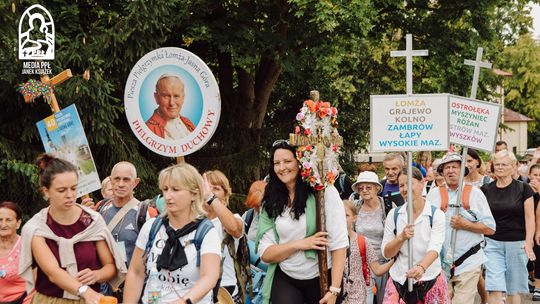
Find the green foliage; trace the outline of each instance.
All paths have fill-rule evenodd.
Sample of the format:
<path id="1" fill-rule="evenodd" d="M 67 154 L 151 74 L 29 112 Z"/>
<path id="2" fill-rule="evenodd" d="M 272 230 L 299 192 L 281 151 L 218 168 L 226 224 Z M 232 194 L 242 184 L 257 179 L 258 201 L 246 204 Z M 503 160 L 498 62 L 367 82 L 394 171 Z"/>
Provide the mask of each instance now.
<path id="1" fill-rule="evenodd" d="M 507 79 L 505 87 L 505 106 L 533 119 L 528 125 L 529 131 L 535 131 L 539 125 L 540 119 L 540 105 L 537 100 L 540 100 L 540 43 L 532 38 L 530 34 L 526 34 L 519 37 L 515 44 L 508 47 L 502 52 L 499 63 L 504 70 L 512 72 L 512 76 Z M 536 146 L 540 144 L 538 137 L 532 136 L 530 143 L 531 146 Z"/>
<path id="2" fill-rule="evenodd" d="M 264 177 L 268 168 L 268 147 L 276 138 L 284 138 L 293 130 L 295 114 L 312 89 L 319 89 L 321 97 L 339 108 L 340 133 L 345 137 L 343 163 L 350 176 L 355 176 L 352 153 L 368 144 L 369 119 L 369 95 L 405 93 L 405 66 L 403 58 L 390 58 L 390 50 L 403 49 L 405 33 L 413 33 L 415 49 L 429 49 L 431 56 L 414 59 L 415 93 L 445 92 L 468 96 L 473 69 L 462 65 L 464 58 L 474 58 L 478 45 L 485 48 L 486 60 L 494 61 L 505 45 L 514 43 L 516 37 L 528 30 L 530 19 L 523 11 L 525 0 L 394 1 L 384 0 L 229 0 L 223 1 L 201 0 L 108 1 L 98 0 L 49 0 L 42 3 L 52 14 L 56 25 L 56 57 L 52 64 L 54 74 L 70 67 L 76 76 L 89 69 L 92 78 L 85 82 L 79 75 L 62 84 L 55 92 L 62 108 L 75 102 L 79 111 L 100 176 L 105 178 L 116 161 L 127 160 L 135 163 L 142 181 L 136 191 L 139 198 L 152 197 L 157 191 L 157 172 L 176 160 L 156 155 L 144 148 L 132 134 L 124 115 L 123 96 L 127 75 L 139 58 L 153 49 L 169 46 L 187 48 L 208 63 L 219 83 L 222 106 L 220 125 L 209 144 L 185 160 L 202 170 L 221 169 L 231 179 L 234 193 L 245 193 L 251 181 Z M 17 58 L 17 32 L 19 16 L 35 1 L 0 1 L 0 98 L 5 110 L 0 112 L 0 199 L 9 198 L 23 203 L 26 212 L 34 212 L 44 204 L 38 192 L 36 170 L 32 163 L 42 149 L 34 123 L 50 115 L 50 108 L 40 99 L 28 105 L 14 89 L 29 78 L 19 73 L 22 65 Z M 489 96 L 488 86 L 481 85 L 478 98 Z M 235 208 L 241 209 L 242 195 L 233 196 Z M 495 81 L 482 73 L 481 80 L 492 87 Z"/>

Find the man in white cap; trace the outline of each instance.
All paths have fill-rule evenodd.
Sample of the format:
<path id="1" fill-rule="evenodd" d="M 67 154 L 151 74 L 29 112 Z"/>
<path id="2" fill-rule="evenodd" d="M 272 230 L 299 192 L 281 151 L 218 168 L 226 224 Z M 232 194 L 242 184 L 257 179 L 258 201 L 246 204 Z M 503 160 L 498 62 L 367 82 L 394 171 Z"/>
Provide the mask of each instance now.
<path id="1" fill-rule="evenodd" d="M 444 211 L 446 216 L 447 230 L 445 241 L 441 254 L 446 263 L 452 263 L 452 261 L 445 261 L 445 253 L 451 253 L 451 235 L 452 229 L 456 229 L 456 239 L 453 263 L 450 267 L 450 278 L 448 282 L 452 303 L 473 303 L 477 289 L 477 285 L 481 272 L 481 266 L 486 260 L 483 249 L 484 235 L 492 235 L 495 231 L 495 222 L 484 194 L 477 188 L 471 185 L 464 185 L 461 202 L 457 202 L 457 196 L 462 158 L 458 153 L 448 153 L 443 159 L 437 170 L 445 179 L 446 184 L 441 186 L 432 188 L 426 198 L 428 202 Z M 455 210 L 459 205 L 460 215 L 456 215 Z"/>

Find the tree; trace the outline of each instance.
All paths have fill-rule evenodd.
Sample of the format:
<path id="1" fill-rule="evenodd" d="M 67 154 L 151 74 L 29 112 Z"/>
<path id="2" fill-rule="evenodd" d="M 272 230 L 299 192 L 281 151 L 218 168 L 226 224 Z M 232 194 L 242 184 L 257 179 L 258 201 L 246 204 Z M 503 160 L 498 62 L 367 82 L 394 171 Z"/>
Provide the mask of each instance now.
<path id="1" fill-rule="evenodd" d="M 158 191 L 156 187 L 157 172 L 175 160 L 154 155 L 139 144 L 131 132 L 124 117 L 122 99 L 126 78 L 135 62 L 146 53 L 156 48 L 170 46 L 186 48 L 207 62 L 218 79 L 222 100 L 222 114 L 218 130 L 207 146 L 185 159 L 202 170 L 220 168 L 231 178 L 234 191 L 243 193 L 251 181 L 265 175 L 268 148 L 274 139 L 285 137 L 293 129 L 295 114 L 311 89 L 319 89 L 322 99 L 332 102 L 339 110 L 340 131 L 345 138 L 345 161 L 352 163 L 350 154 L 368 143 L 369 117 L 369 95 L 401 93 L 405 92 L 404 65 L 401 60 L 389 57 L 390 50 L 403 49 L 404 33 L 413 33 L 416 48 L 429 48 L 431 57 L 420 59 L 415 66 L 415 93 L 446 92 L 465 95 L 469 88 L 472 70 L 462 67 L 463 57 L 473 58 L 477 46 L 484 45 L 489 59 L 499 53 L 501 36 L 496 30 L 502 15 L 518 10 L 525 1 L 481 0 L 440 1 L 336 0 L 233 0 L 225 1 L 197 0 L 142 1 L 62 0 L 45 2 L 56 23 L 56 59 L 52 64 L 55 73 L 69 67 L 78 75 L 88 68 L 93 75 L 88 83 L 77 76 L 56 90 L 62 107 L 76 102 L 101 177 L 106 176 L 115 162 L 127 159 L 135 163 L 142 181 L 137 195 L 142 198 L 151 196 Z M 28 202 L 42 202 L 37 191 L 36 168 L 31 164 L 42 148 L 33 124 L 51 113 L 43 102 L 27 105 L 15 91 L 16 85 L 29 79 L 20 73 L 21 64 L 17 59 L 17 22 L 22 13 L 31 3 L 0 2 L 0 39 L 0 97 L 6 108 L 0 115 L 0 199 L 8 198 L 26 203 L 26 211 L 31 213 L 41 205 Z M 509 19 L 509 34 L 523 29 L 523 19 Z M 512 34 L 505 38 L 512 43 Z M 481 87 L 479 96 L 486 93 Z"/>
<path id="2" fill-rule="evenodd" d="M 507 79 L 505 89 L 506 89 L 505 106 L 512 109 L 533 119 L 535 119 L 527 126 L 530 133 L 529 142 L 532 146 L 536 146 L 540 145 L 540 141 L 536 135 L 539 135 L 536 130 L 540 119 L 540 106 L 538 102 L 540 99 L 540 43 L 532 38 L 530 34 L 524 34 L 517 40 L 515 44 L 505 48 L 501 55 L 499 62 L 502 69 L 512 72 L 512 77 Z"/>

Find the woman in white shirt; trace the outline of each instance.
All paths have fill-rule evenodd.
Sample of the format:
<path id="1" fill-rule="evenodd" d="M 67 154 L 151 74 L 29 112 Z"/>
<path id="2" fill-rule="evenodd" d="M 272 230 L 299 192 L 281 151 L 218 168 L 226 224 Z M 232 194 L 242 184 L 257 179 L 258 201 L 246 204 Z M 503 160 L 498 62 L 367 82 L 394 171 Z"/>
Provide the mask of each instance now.
<path id="1" fill-rule="evenodd" d="M 219 201 L 209 204 L 205 204 L 204 208 L 207 213 L 207 216 L 212 222 L 216 228 L 221 239 L 223 263 L 222 275 L 219 281 L 219 285 L 214 288 L 214 302 L 217 302 L 217 295 L 219 286 L 226 289 L 233 298 L 236 303 L 242 303 L 245 296 L 239 292 L 237 276 L 235 269 L 236 257 L 236 253 L 238 246 L 238 239 L 242 237 L 244 224 L 240 214 L 233 214 L 228 208 L 229 200 L 232 190 L 229 181 L 223 172 L 216 170 L 206 171 L 204 174 L 208 181 L 212 192 Z"/>
<path id="2" fill-rule="evenodd" d="M 445 276 L 442 271 L 439 256 L 445 235 L 445 217 L 442 211 L 431 206 L 422 196 L 422 190 L 424 189 L 423 176 L 417 168 L 412 168 L 412 188 L 414 225 L 408 224 L 407 209 L 408 202 L 402 206 L 391 210 L 385 224 L 385 231 L 381 248 L 385 259 L 396 257 L 396 261 L 390 270 L 390 277 L 385 290 L 384 303 L 394 304 L 399 303 L 422 303 L 429 304 L 450 303 Z M 407 198 L 407 170 L 403 169 L 399 178 L 399 188 L 403 197 Z M 412 240 L 413 248 L 413 267 L 409 269 L 408 264 L 408 240 Z M 407 279 L 412 278 L 414 283 L 412 292 L 408 292 Z"/>
<path id="3" fill-rule="evenodd" d="M 215 286 L 219 276 L 220 260 L 221 255 L 220 240 L 216 229 L 204 218 L 203 203 L 212 200 L 219 202 L 211 193 L 208 184 L 193 166 L 184 163 L 169 167 L 161 171 L 159 175 L 159 187 L 162 191 L 166 204 L 165 216 L 151 219 L 144 224 L 139 234 L 126 279 L 123 303 L 139 303 L 146 277 L 148 273 L 153 274 L 148 278 L 142 297 L 142 303 L 175 303 L 179 304 L 200 303 L 209 304 L 213 303 L 211 290 Z M 197 240 L 198 230 L 203 224 L 210 227 L 201 239 Z M 162 221 L 161 226 L 154 226 L 155 221 Z M 152 234 L 156 229 L 158 233 Z"/>
<path id="4" fill-rule="evenodd" d="M 289 145 L 288 141 L 282 140 L 275 142 L 272 148 L 268 184 L 265 189 L 263 204 L 260 214 L 257 241 L 260 255 L 263 261 L 269 264 L 263 288 L 263 303 L 291 304 L 304 303 L 310 304 L 321 303 L 329 303 L 334 304 L 339 294 L 348 244 L 348 238 L 344 208 L 338 192 L 334 187 L 327 187 L 324 196 L 327 232 L 317 232 L 315 222 L 315 204 L 314 191 L 302 179 L 299 173 L 299 163 L 295 157 L 297 151 Z M 330 274 L 329 280 L 330 288 L 321 300 L 320 296 L 318 262 L 316 250 L 328 250 Z"/>

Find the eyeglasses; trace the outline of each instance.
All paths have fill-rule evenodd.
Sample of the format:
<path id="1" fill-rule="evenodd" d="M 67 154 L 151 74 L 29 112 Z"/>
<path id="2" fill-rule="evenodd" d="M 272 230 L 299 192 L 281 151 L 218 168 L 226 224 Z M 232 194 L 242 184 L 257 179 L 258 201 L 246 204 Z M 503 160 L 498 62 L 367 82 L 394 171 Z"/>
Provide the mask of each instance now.
<path id="1" fill-rule="evenodd" d="M 494 167 L 498 167 L 505 168 L 510 166 L 510 164 L 504 163 L 494 163 L 493 165 Z"/>
<path id="2" fill-rule="evenodd" d="M 373 190 L 373 186 L 369 185 L 364 185 L 366 186 L 359 186 L 356 188 L 360 191 L 369 191 Z"/>
<path id="3" fill-rule="evenodd" d="M 289 140 L 281 139 L 274 141 L 273 145 L 272 143 L 272 148 L 274 148 L 278 146 L 290 146 L 290 144 Z"/>

